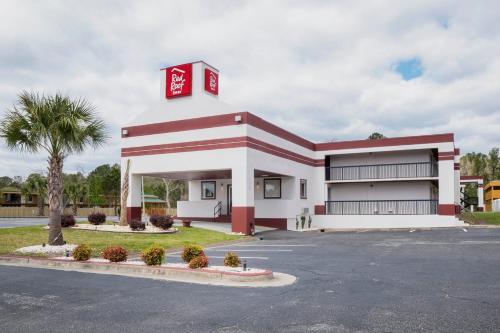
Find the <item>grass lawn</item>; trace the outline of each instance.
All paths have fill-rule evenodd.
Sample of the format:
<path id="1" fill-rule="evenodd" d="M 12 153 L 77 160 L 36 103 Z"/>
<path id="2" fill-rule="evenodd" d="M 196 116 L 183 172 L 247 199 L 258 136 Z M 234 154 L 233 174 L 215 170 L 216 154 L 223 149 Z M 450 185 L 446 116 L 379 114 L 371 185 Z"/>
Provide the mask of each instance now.
<path id="1" fill-rule="evenodd" d="M 472 213 L 465 213 L 461 214 L 461 218 L 465 221 L 472 224 L 486 224 L 499 225 L 500 227 L 500 212 L 476 212 Z"/>
<path id="2" fill-rule="evenodd" d="M 100 232 L 81 230 L 63 229 L 63 233 L 65 241 L 70 244 L 78 244 L 87 243 L 93 250 L 93 255 L 98 256 L 103 249 L 110 245 L 120 245 L 124 247 L 131 253 L 138 253 L 143 249 L 155 243 L 160 245 L 167 249 L 172 248 L 180 248 L 187 244 L 197 244 L 206 245 L 228 241 L 241 239 L 246 236 L 231 235 L 206 229 L 177 227 L 178 232 L 173 234 L 140 234 Z M 0 229 L 0 254 L 8 254 L 21 247 L 46 243 L 48 238 L 48 231 L 43 229 L 43 225 L 38 226 L 34 226 L 10 228 L 4 228 Z"/>

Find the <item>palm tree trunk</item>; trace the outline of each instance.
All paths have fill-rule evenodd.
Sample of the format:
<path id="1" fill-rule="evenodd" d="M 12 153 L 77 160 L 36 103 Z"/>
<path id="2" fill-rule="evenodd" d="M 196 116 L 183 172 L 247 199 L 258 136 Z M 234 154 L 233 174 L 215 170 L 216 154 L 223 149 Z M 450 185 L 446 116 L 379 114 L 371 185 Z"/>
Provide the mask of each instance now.
<path id="1" fill-rule="evenodd" d="M 72 208 L 73 216 L 77 216 L 77 209 L 78 205 L 77 207 L 77 202 L 75 201 L 74 200 Z"/>
<path id="2" fill-rule="evenodd" d="M 63 202 L 63 183 L 62 178 L 63 158 L 60 156 L 51 156 L 49 160 L 48 189 L 49 213 L 49 235 L 48 244 L 53 245 L 63 245 L 64 243 L 61 225 L 61 218 Z"/>
<path id="3" fill-rule="evenodd" d="M 43 196 L 40 196 L 39 194 L 38 199 L 38 203 L 37 201 L 38 207 L 38 216 L 44 216 L 44 200 Z"/>

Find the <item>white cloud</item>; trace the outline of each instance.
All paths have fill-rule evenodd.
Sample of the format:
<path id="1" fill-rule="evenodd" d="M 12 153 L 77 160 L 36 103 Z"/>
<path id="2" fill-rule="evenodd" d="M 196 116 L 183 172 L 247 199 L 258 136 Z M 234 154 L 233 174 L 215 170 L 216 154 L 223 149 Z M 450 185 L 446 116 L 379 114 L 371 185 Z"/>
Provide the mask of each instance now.
<path id="1" fill-rule="evenodd" d="M 243 110 L 249 110 L 310 139 L 319 141 L 366 138 L 374 130 L 389 136 L 450 132 L 454 132 L 462 151 L 484 151 L 500 143 L 500 26 L 496 20 L 500 5 L 497 1 L 386 1 L 358 1 L 272 1 L 175 2 L 171 1 L 43 1 L 3 1 L 0 16 L 0 117 L 15 100 L 17 93 L 26 88 L 50 93 L 61 91 L 76 96 L 84 96 L 95 105 L 112 130 L 113 137 L 106 148 L 67 159 L 65 171 L 89 170 L 102 163 L 113 163 L 119 160 L 119 127 L 143 110 L 152 107 L 159 97 L 159 70 L 162 66 L 202 59 L 221 70 L 221 98 Z M 9 152 L 0 144 L 1 174 L 25 175 L 35 169 L 45 169 L 44 158 L 23 156 Z M 398 60 L 416 57 L 422 60 L 423 76 L 406 82 L 392 69 Z"/>

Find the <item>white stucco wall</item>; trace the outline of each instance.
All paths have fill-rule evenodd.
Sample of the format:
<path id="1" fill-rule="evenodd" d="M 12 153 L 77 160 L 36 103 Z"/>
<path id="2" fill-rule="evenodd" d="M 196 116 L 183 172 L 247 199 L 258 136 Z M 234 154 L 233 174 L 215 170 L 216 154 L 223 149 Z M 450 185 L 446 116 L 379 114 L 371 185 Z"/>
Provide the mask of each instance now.
<path id="1" fill-rule="evenodd" d="M 431 150 L 409 150 L 407 151 L 393 151 L 366 153 L 343 155 L 335 155 L 330 157 L 330 166 L 333 167 L 347 166 L 366 165 L 381 164 L 404 163 L 427 162 L 431 161 Z"/>
<path id="2" fill-rule="evenodd" d="M 431 199 L 431 181 L 414 181 L 412 182 L 384 182 L 362 183 L 351 183 L 329 184 L 329 200 L 338 201 L 342 201 L 377 200 L 426 200 Z"/>

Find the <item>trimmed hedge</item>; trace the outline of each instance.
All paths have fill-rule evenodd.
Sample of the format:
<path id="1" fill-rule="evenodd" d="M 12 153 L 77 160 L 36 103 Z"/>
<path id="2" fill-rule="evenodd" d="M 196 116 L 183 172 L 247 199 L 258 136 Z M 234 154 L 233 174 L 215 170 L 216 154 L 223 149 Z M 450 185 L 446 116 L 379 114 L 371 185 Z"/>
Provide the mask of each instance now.
<path id="1" fill-rule="evenodd" d="M 190 263 L 192 259 L 193 259 L 200 256 L 205 255 L 205 254 L 202 247 L 198 245 L 188 245 L 184 247 L 181 257 L 185 263 Z"/>
<path id="2" fill-rule="evenodd" d="M 86 261 L 91 258 L 92 251 L 89 245 L 85 244 L 80 244 L 82 245 L 78 245 L 73 251 L 73 258 L 78 261 Z"/>
<path id="3" fill-rule="evenodd" d="M 94 212 L 88 215 L 88 220 L 90 224 L 96 225 L 100 225 L 106 222 L 106 216 L 104 213 L 98 212 Z"/>
<path id="4" fill-rule="evenodd" d="M 63 214 L 65 215 L 61 215 L 61 227 L 65 228 L 73 226 L 75 226 L 76 222 L 76 221 L 73 215 L 69 214 Z"/>
<path id="5" fill-rule="evenodd" d="M 241 265 L 241 261 L 239 257 L 236 253 L 232 252 L 227 252 L 224 259 L 224 266 L 233 267 L 237 267 Z"/>
<path id="6" fill-rule="evenodd" d="M 108 246 L 102 253 L 102 257 L 112 262 L 122 262 L 127 260 L 128 253 L 127 252 L 123 247 L 119 246 Z"/>
<path id="7" fill-rule="evenodd" d="M 205 255 L 200 255 L 200 256 L 193 258 L 189 263 L 189 268 L 194 269 L 207 267 L 209 263 L 208 261 L 208 257 Z"/>
<path id="8" fill-rule="evenodd" d="M 145 230 L 146 226 L 142 221 L 138 220 L 131 220 L 129 224 L 130 229 L 131 229 L 135 231 L 140 231 Z"/>
<path id="9" fill-rule="evenodd" d="M 149 220 L 152 225 L 156 227 L 160 228 L 164 230 L 171 228 L 174 222 L 173 220 L 170 216 L 166 215 L 152 215 Z"/>
<path id="10" fill-rule="evenodd" d="M 144 250 L 143 251 L 141 257 L 142 259 L 146 264 L 151 266 L 156 265 L 161 265 L 163 261 L 165 256 L 165 252 L 163 247 L 156 245 L 154 245 Z"/>

